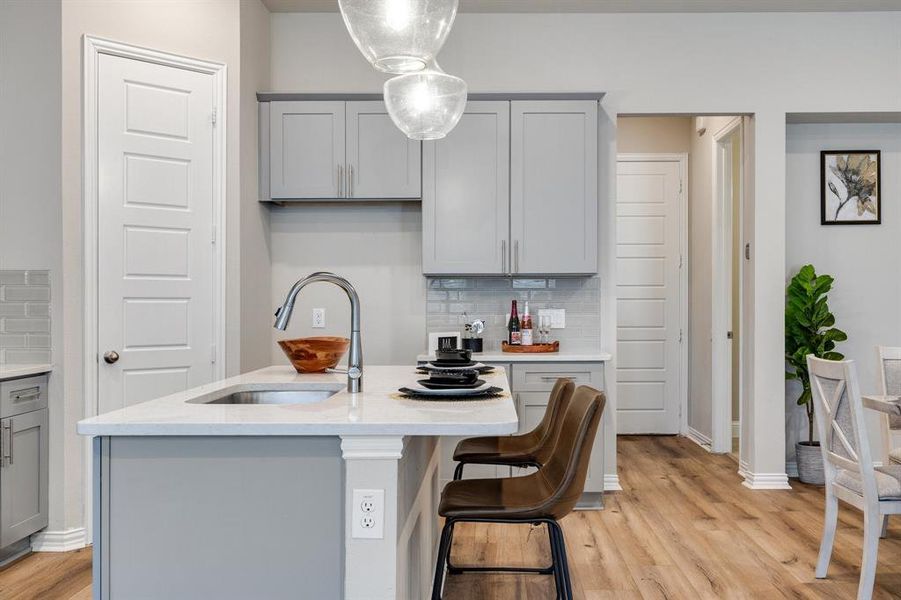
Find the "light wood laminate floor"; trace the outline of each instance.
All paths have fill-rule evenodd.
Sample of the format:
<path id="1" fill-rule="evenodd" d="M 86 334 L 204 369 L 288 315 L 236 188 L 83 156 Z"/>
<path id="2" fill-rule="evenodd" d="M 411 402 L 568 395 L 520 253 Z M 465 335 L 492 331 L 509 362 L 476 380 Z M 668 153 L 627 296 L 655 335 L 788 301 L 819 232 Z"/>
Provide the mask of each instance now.
<path id="1" fill-rule="evenodd" d="M 813 574 L 822 525 L 823 489 L 792 482 L 793 491 L 752 491 L 743 487 L 731 457 L 711 455 L 683 437 L 620 436 L 618 454 L 623 491 L 607 495 L 607 509 L 597 512 L 577 512 L 563 520 L 576 597 L 584 600 L 644 598 L 694 599 L 699 598 L 811 598 L 855 598 L 862 545 L 862 513 L 843 506 L 828 580 L 815 580 Z M 73 553 L 33 555 L 0 572 L 0 599 L 84 600 L 90 597 L 90 549 Z M 545 530 L 501 525 L 463 524 L 455 532 L 454 561 L 463 564 L 543 564 L 550 561 Z M 545 576 L 468 573 L 449 577 L 444 596 L 449 599 L 484 600 L 544 600 L 553 596 L 551 579 Z M 874 598 L 901 598 L 901 516 L 890 523 L 889 536 L 881 542 Z"/>

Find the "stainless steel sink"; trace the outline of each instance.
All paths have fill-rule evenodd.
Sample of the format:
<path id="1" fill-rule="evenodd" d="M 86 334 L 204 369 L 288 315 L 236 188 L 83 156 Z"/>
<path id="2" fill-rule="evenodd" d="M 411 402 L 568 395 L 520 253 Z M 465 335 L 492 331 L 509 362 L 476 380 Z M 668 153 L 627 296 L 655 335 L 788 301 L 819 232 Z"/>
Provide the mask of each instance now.
<path id="1" fill-rule="evenodd" d="M 323 401 L 335 394 L 340 390 L 319 389 L 315 390 L 305 389 L 307 390 L 249 391 L 236 392 L 217 398 L 209 399 L 198 399 L 193 403 L 214 404 L 274 405 L 279 404 L 309 404 Z"/>

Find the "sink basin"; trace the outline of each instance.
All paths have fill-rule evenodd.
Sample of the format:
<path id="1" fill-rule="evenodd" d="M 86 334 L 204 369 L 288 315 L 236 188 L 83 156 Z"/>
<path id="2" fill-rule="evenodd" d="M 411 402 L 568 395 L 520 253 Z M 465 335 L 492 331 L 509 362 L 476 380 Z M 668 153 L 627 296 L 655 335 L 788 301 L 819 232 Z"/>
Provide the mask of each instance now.
<path id="1" fill-rule="evenodd" d="M 304 404 L 321 402 L 335 394 L 340 390 L 318 389 L 314 390 L 242 391 L 236 392 L 218 398 L 198 400 L 193 403 L 214 404 L 274 405 L 279 404 Z"/>

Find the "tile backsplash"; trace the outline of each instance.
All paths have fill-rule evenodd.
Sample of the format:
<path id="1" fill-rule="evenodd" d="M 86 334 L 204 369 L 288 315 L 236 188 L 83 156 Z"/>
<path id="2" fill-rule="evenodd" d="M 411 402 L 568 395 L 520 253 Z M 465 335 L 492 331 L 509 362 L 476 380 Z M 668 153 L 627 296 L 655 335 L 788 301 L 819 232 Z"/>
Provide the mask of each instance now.
<path id="1" fill-rule="evenodd" d="M 499 351 L 501 341 L 507 336 L 505 319 L 513 299 L 518 301 L 520 314 L 528 300 L 531 314 L 536 318 L 540 309 L 561 308 L 566 310 L 566 328 L 552 330 L 552 339 L 560 340 L 562 352 L 586 352 L 600 349 L 601 324 L 600 305 L 600 281 L 598 277 L 576 278 L 519 278 L 487 277 L 429 278 L 426 313 L 428 332 L 462 331 L 463 322 L 482 318 L 487 325 L 483 335 L 485 351 Z"/>
<path id="2" fill-rule="evenodd" d="M 0 270 L 0 364 L 51 363 L 50 308 L 50 293 L 49 272 L 44 270 Z"/>

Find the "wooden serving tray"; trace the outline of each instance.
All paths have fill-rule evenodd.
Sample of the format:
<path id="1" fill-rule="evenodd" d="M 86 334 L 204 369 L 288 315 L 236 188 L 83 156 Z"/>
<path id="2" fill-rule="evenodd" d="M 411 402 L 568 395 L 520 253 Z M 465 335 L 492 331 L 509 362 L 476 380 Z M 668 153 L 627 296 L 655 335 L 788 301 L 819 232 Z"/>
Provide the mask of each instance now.
<path id="1" fill-rule="evenodd" d="M 548 343 L 534 344 L 529 346 L 515 345 L 511 345 L 504 341 L 503 340 L 501 348 L 502 352 L 515 353 L 551 353 L 559 351 L 559 341 Z"/>

